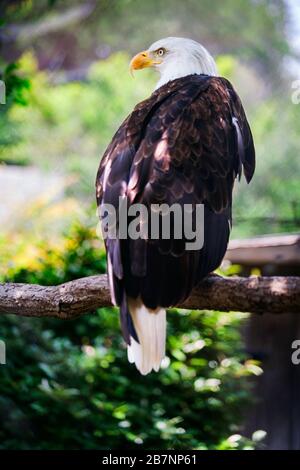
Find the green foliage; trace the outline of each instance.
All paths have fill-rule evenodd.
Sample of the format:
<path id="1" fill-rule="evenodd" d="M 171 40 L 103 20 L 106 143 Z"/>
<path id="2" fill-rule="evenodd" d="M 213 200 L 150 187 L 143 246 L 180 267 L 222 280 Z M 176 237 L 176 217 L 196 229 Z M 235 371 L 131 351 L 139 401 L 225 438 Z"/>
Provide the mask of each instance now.
<path id="1" fill-rule="evenodd" d="M 254 362 L 245 360 L 238 330 L 243 315 L 228 313 L 173 310 L 168 314 L 168 340 L 166 366 L 158 373 L 143 378 L 127 360 L 126 352 L 120 332 L 117 310 L 106 308 L 69 322 L 47 319 L 29 319 L 10 316 L 0 318 L 1 336 L 7 344 L 7 364 L 1 368 L 0 395 L 0 417 L 2 424 L 0 432 L 0 449 L 101 449 L 114 448 L 133 449 L 141 447 L 148 449 L 162 449 L 250 448 L 254 445 L 237 435 L 242 412 L 249 402 L 249 386 L 246 382 L 247 376 L 261 372 Z M 104 272 L 105 268 L 104 252 L 93 231 L 76 222 L 59 244 L 46 240 L 36 243 L 38 250 L 31 256 L 27 253 L 23 258 L 16 238 L 10 254 L 6 239 L 1 242 L 1 256 L 6 251 L 5 259 L 10 261 L 10 267 L 6 274 L 10 281 L 50 284 L 59 283 L 78 277 Z"/>
<path id="2" fill-rule="evenodd" d="M 26 94 L 30 87 L 30 81 L 26 78 L 18 73 L 19 71 L 19 64 L 15 63 L 5 64 L 0 62 L 0 80 L 5 83 L 5 104 L 0 104 L 0 164 L 1 162 L 1 157 L 19 141 L 18 127 L 10 117 L 9 112 L 12 106 L 25 105 L 27 104 Z"/>
<path id="3" fill-rule="evenodd" d="M 16 72 L 17 72 L 20 66 L 16 63 L 12 63 L 7 65 L 2 76 L 1 77 L 4 81 L 6 85 L 6 97 L 8 102 L 21 104 L 24 105 L 27 103 L 23 93 L 24 89 L 29 89 L 30 83 L 28 79 L 18 76 Z"/>
<path id="4" fill-rule="evenodd" d="M 93 187 L 101 153 L 105 148 L 122 121 L 137 102 L 146 97 L 154 85 L 154 77 L 146 73 L 141 80 L 137 78 L 133 80 L 128 71 L 129 56 L 120 53 L 113 56 L 108 60 L 97 62 L 90 68 L 86 82 L 75 82 L 59 84 L 54 86 L 49 75 L 37 70 L 37 65 L 33 55 L 29 53 L 24 55 L 20 61 L 20 68 L 23 74 L 30 78 L 31 87 L 28 93 L 28 103 L 27 107 L 13 106 L 10 110 L 10 127 L 19 129 L 22 139 L 18 144 L 5 153 L 5 160 L 38 165 L 44 169 L 50 170 L 54 167 L 58 171 L 70 174 L 79 182 L 73 186 L 73 193 L 90 194 Z M 3 134 L 0 129 L 0 139 Z"/>
<path id="5" fill-rule="evenodd" d="M 26 97 L 24 95 L 24 91 L 29 89 L 30 83 L 28 79 L 18 75 L 19 65 L 18 63 L 9 63 L 5 68 L 3 73 L 0 73 L 0 79 L 3 80 L 6 86 L 6 103 L 8 106 L 13 103 L 21 104 L 22 105 L 26 105 L 27 103 Z"/>
<path id="6" fill-rule="evenodd" d="M 293 104 L 288 94 L 276 99 L 268 99 L 257 108 L 251 117 L 252 128 L 255 138 L 257 158 L 256 173 L 249 187 L 244 183 L 237 187 L 236 203 L 234 213 L 235 218 L 242 218 L 243 222 L 238 226 L 238 230 L 233 235 L 237 233 L 249 236 L 253 234 L 298 231 L 300 222 L 300 187 L 299 183 L 300 165 L 299 155 L 300 151 L 299 135 L 300 131 L 300 106 Z"/>

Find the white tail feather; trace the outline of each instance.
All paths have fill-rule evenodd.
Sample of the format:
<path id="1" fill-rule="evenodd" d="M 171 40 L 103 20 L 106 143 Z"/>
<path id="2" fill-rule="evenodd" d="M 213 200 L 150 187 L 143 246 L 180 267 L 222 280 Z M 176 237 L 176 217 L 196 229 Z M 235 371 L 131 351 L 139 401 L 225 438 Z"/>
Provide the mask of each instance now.
<path id="1" fill-rule="evenodd" d="M 149 309 L 144 306 L 140 300 L 136 299 L 128 298 L 128 308 L 131 315 L 136 332 L 139 339 L 139 344 L 131 337 L 131 346 L 128 345 L 128 358 L 129 362 L 134 363 L 142 375 L 150 373 L 152 369 L 158 372 L 161 362 L 165 356 L 166 326 L 166 312 L 163 308 L 158 308 L 154 310 Z"/>

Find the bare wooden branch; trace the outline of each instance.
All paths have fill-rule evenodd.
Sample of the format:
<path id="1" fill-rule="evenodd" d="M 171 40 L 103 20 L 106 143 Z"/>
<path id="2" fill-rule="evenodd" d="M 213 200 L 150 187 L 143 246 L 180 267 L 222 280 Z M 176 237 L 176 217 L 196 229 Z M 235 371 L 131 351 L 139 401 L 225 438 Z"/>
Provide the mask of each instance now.
<path id="1" fill-rule="evenodd" d="M 182 308 L 230 311 L 239 311 L 257 313 L 277 313 L 291 312 L 300 313 L 300 277 L 251 277 L 247 278 L 237 277 L 223 277 L 212 275 L 200 284 L 192 293 L 188 300 L 178 306 Z M 0 314 L 13 314 L 21 316 L 40 317 L 54 317 L 62 319 L 71 319 L 93 311 L 98 308 L 111 306 L 110 297 L 106 275 L 88 277 L 72 281 L 61 285 L 48 287 L 36 285 L 9 283 L 0 284 Z"/>
<path id="2" fill-rule="evenodd" d="M 41 36 L 64 29 L 81 21 L 90 15 L 93 11 L 95 7 L 95 1 L 89 1 L 70 8 L 64 11 L 43 17 L 33 23 L 23 24 L 14 24 L 6 26 L 1 33 L 1 39 L 4 43 L 17 41 L 22 44 L 29 42 Z"/>

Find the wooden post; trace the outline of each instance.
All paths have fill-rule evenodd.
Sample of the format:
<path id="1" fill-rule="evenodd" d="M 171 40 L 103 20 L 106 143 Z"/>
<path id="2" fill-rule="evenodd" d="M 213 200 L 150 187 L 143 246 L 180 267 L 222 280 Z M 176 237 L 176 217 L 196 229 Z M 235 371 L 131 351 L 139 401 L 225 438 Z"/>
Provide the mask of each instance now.
<path id="1" fill-rule="evenodd" d="M 267 314 L 262 316 L 251 315 L 243 331 L 247 352 L 249 356 L 260 361 L 264 372 L 255 380 L 253 392 L 255 403 L 246 414 L 244 433 L 250 438 L 255 430 L 266 430 L 267 435 L 263 442 L 263 448 L 274 450 L 300 449 L 300 365 L 293 365 L 291 358 L 293 351 L 291 346 L 293 341 L 300 338 L 300 316 L 292 313 L 287 309 L 282 311 L 283 315 L 276 316 Z M 230 243 L 226 258 L 232 263 L 241 265 L 246 276 L 251 272 L 252 268 L 259 268 L 263 276 L 274 275 L 300 275 L 300 235 L 289 234 L 291 235 L 276 235 L 257 237 L 246 240 L 235 240 Z M 300 314 L 300 304 L 298 310 Z"/>

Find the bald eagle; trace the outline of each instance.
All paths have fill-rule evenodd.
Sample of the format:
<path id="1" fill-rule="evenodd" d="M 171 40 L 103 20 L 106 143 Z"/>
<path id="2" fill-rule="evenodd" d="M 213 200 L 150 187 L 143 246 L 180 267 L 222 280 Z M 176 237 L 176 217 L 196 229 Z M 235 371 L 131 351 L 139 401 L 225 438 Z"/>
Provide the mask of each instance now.
<path id="1" fill-rule="evenodd" d="M 202 204 L 204 208 L 203 228 L 204 238 L 202 247 L 196 250 L 187 250 L 184 237 L 180 241 L 171 230 L 169 239 L 159 237 L 105 237 L 107 255 L 108 274 L 111 297 L 114 304 L 120 306 L 120 319 L 122 332 L 127 345 L 129 361 L 136 364 L 137 369 L 144 375 L 153 370 L 158 371 L 165 354 L 166 324 L 166 308 L 177 305 L 185 300 L 197 284 L 220 265 L 226 251 L 231 228 L 232 192 L 235 179 L 240 177 L 243 170 L 247 183 L 251 181 L 255 167 L 255 152 L 251 131 L 238 95 L 228 80 L 218 76 L 215 61 L 206 49 L 198 43 L 189 39 L 169 37 L 156 42 L 147 49 L 134 56 L 130 64 L 132 71 L 151 66 L 160 73 L 160 78 L 154 91 L 149 98 L 139 103 L 117 131 L 102 158 L 96 180 L 97 203 L 99 208 L 108 203 L 117 208 L 121 201 L 127 200 L 128 208 L 137 202 L 149 207 L 158 203 L 186 205 L 191 203 L 193 215 L 197 204 Z M 194 216 L 190 223 L 195 224 Z"/>

